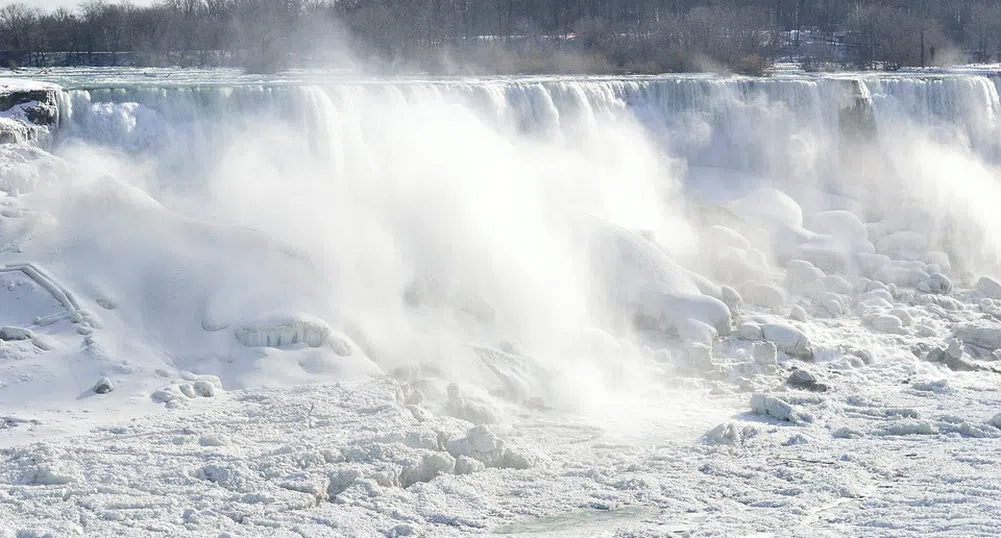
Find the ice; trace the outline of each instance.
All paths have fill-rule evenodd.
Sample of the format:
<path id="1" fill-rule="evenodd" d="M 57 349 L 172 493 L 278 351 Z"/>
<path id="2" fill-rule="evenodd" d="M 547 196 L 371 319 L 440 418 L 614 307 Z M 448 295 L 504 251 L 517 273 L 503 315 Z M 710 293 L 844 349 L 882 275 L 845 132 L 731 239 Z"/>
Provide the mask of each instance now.
<path id="1" fill-rule="evenodd" d="M 314 348 L 323 345 L 331 334 L 331 330 L 328 324 L 321 319 L 305 315 L 296 315 L 287 317 L 279 316 L 266 317 L 262 319 L 238 324 L 234 331 L 237 339 L 243 344 L 249 347 L 273 347 L 278 348 L 301 343 Z"/>

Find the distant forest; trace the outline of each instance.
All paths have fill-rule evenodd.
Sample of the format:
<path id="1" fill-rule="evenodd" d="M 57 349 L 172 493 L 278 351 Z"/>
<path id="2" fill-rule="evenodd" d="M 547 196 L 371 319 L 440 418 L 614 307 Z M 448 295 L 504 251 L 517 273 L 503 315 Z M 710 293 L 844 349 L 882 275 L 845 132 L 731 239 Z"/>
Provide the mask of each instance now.
<path id="1" fill-rule="evenodd" d="M 17 2 L 0 8 L 0 65 L 12 67 L 27 65 L 232 65 L 255 71 L 275 71 L 294 65 L 337 64 L 333 52 L 349 50 L 368 65 L 439 72 L 524 73 L 528 72 L 637 73 L 724 69 L 756 75 L 778 60 L 799 60 L 807 69 L 883 69 L 973 61 L 998 61 L 1001 50 L 1001 0 L 334 0 L 162 0 L 150 6 L 89 0 L 74 8 L 44 12 Z"/>

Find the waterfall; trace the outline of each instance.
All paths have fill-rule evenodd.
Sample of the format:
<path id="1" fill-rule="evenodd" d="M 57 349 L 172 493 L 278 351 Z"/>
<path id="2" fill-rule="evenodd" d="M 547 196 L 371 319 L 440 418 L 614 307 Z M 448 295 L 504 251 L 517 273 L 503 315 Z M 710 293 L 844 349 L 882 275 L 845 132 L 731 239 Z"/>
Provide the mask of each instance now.
<path id="1" fill-rule="evenodd" d="M 698 76 L 678 76 L 619 78 L 492 79 L 443 81 L 415 81 L 395 80 L 309 84 L 184 85 L 159 87 L 146 85 L 66 89 L 59 100 L 63 121 L 58 138 L 85 140 L 135 152 L 176 149 L 179 156 L 211 149 L 213 136 L 220 136 L 226 126 L 254 117 L 308 132 L 311 146 L 335 160 L 344 160 L 345 137 L 352 132 L 363 136 L 373 108 L 389 103 L 420 121 L 422 107 L 442 104 L 460 108 L 498 130 L 572 143 L 583 138 L 601 140 L 603 121 L 637 121 L 665 153 L 684 160 L 691 166 L 711 166 L 769 175 L 788 175 L 791 166 L 790 153 L 802 150 L 802 144 L 836 145 L 839 137 L 839 111 L 849 106 L 858 90 L 869 101 L 877 125 L 883 130 L 918 127 L 932 130 L 944 137 L 959 137 L 982 157 L 994 162 L 999 149 L 997 81 L 980 75 L 904 76 L 856 76 L 751 78 Z M 829 169 L 837 165 L 827 161 L 818 167 Z"/>

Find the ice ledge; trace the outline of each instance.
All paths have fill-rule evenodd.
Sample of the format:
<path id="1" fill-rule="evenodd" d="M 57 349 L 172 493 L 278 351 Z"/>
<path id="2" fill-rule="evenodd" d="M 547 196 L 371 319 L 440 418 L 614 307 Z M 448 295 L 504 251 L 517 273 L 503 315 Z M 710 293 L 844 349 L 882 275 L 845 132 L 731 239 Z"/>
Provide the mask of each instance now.
<path id="1" fill-rule="evenodd" d="M 0 143 L 27 143 L 34 142 L 49 132 L 49 128 L 54 128 L 58 122 L 58 87 L 47 83 L 28 80 L 0 78 Z"/>

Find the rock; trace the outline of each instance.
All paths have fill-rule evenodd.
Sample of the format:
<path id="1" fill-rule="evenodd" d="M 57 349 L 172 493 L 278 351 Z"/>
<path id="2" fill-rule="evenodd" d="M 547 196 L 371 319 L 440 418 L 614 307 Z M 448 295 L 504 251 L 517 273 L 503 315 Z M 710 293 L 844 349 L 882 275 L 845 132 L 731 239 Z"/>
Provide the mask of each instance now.
<path id="1" fill-rule="evenodd" d="M 35 334 L 29 329 L 19 327 L 5 326 L 0 329 L 0 340 L 9 341 L 19 341 L 31 339 L 35 337 Z"/>
<path id="2" fill-rule="evenodd" d="M 114 386 L 110 379 L 106 378 L 101 378 L 92 388 L 93 391 L 98 394 L 106 394 L 111 392 L 114 390 Z"/>
<path id="3" fill-rule="evenodd" d="M 448 399 L 444 410 L 451 416 L 468 421 L 474 424 L 491 424 L 498 423 L 499 419 L 495 410 L 485 402 L 471 397 L 463 393 L 459 385 L 452 383 L 447 388 Z"/>
<path id="4" fill-rule="evenodd" d="M 742 445 L 749 439 L 757 436 L 760 432 L 758 428 L 752 425 L 748 425 L 732 422 L 728 422 L 719 425 L 702 436 L 702 443 L 710 445 Z"/>
<path id="5" fill-rule="evenodd" d="M 988 424 L 995 427 L 996 428 L 1001 429 L 1001 413 L 1000 413 L 996 415 L 994 415 L 990 420 L 989 418 Z"/>
<path id="6" fill-rule="evenodd" d="M 899 334 L 903 332 L 903 324 L 901 319 L 895 316 L 883 314 L 873 317 L 870 321 L 870 325 L 878 332 Z"/>
<path id="7" fill-rule="evenodd" d="M 838 275 L 827 275 L 822 280 L 825 291 L 841 295 L 846 295 L 851 294 L 854 290 L 854 286 L 844 278 Z"/>
<path id="8" fill-rule="evenodd" d="M 816 376 L 807 370 L 798 369 L 794 369 L 785 383 L 791 387 L 818 392 L 824 392 L 828 390 L 828 386 L 824 384 L 818 383 Z"/>
<path id="9" fill-rule="evenodd" d="M 813 418 L 810 414 L 797 411 L 790 403 L 773 396 L 762 394 L 754 394 L 751 399 L 751 408 L 753 413 L 765 416 L 769 416 L 778 420 L 783 421 L 790 422 L 794 424 L 801 424 L 813 422 Z"/>
<path id="10" fill-rule="evenodd" d="M 962 343 L 958 339 L 953 338 L 949 342 L 947 347 L 945 353 L 948 357 L 954 360 L 957 360 L 962 358 L 964 354 Z"/>
<path id="11" fill-rule="evenodd" d="M 721 299 L 733 313 L 739 308 L 742 303 L 742 298 L 736 290 L 728 286 L 721 286 Z"/>
<path id="12" fill-rule="evenodd" d="M 752 347 L 752 353 L 755 363 L 767 372 L 774 371 L 777 367 L 777 346 L 772 342 L 755 342 Z"/>
<path id="13" fill-rule="evenodd" d="M 836 300 L 828 299 L 824 300 L 822 304 L 826 311 L 833 317 L 840 317 L 844 312 L 844 308 L 841 302 Z"/>
<path id="14" fill-rule="evenodd" d="M 807 438 L 800 434 L 796 434 L 792 436 L 782 444 L 785 446 L 790 446 L 810 444 Z"/>
<path id="15" fill-rule="evenodd" d="M 863 273 L 868 276 L 873 276 L 878 270 L 891 263 L 892 259 L 888 256 L 880 254 L 874 254 L 860 253 L 856 255 L 856 260 Z"/>
<path id="16" fill-rule="evenodd" d="M 56 107 L 56 94 L 55 90 L 39 89 L 31 90 L 21 90 L 4 93 L 0 93 L 0 112 L 9 110 L 19 105 L 36 104 L 24 109 L 27 120 L 36 125 L 55 125 L 58 115 L 58 111 Z"/>
<path id="17" fill-rule="evenodd" d="M 928 290 L 928 292 L 936 294 L 947 294 L 951 293 L 953 286 L 951 280 L 941 273 L 932 273 L 929 277 L 923 284 L 921 291 Z"/>
<path id="18" fill-rule="evenodd" d="M 889 289 L 887 285 L 882 282 L 878 281 L 870 281 L 866 288 L 865 287 L 865 292 L 868 292 L 876 290 L 881 290 L 886 291 L 889 295 Z"/>
<path id="19" fill-rule="evenodd" d="M 188 398 L 192 398 L 192 399 L 197 397 L 197 395 L 192 384 L 190 383 L 184 383 L 177 386 L 177 388 L 184 396 Z"/>
<path id="20" fill-rule="evenodd" d="M 953 330 L 953 334 L 959 339 L 965 343 L 983 348 L 989 351 L 993 351 L 1001 348 L 1001 324 L 987 320 L 978 320 L 957 325 Z"/>
<path id="21" fill-rule="evenodd" d="M 446 441 L 446 451 L 457 460 L 464 456 L 480 462 L 487 467 L 525 469 L 533 465 L 531 459 L 520 453 L 513 451 L 485 425 L 478 425 L 469 429 L 464 438 Z"/>
<path id="22" fill-rule="evenodd" d="M 789 325 L 778 323 L 768 323 L 763 326 L 762 329 L 765 340 L 775 343 L 778 349 L 792 357 L 807 360 L 813 360 L 813 351 L 809 341 L 805 334 L 800 330 Z"/>
<path id="23" fill-rule="evenodd" d="M 751 283 L 744 286 L 742 296 L 748 303 L 768 308 L 775 309 L 780 307 L 788 301 L 788 294 L 781 288 L 773 284 L 767 283 Z"/>
<path id="24" fill-rule="evenodd" d="M 938 271 L 947 274 L 952 273 L 952 265 L 948 254 L 940 251 L 928 251 L 921 256 L 919 260 L 931 266 L 933 265 L 938 266 Z"/>
<path id="25" fill-rule="evenodd" d="M 759 341 L 764 338 L 761 326 L 756 323 L 750 322 L 743 322 L 738 327 L 738 337 L 745 340 L 755 341 Z"/>
<path id="26" fill-rule="evenodd" d="M 1001 300 L 1001 283 L 994 279 L 983 275 L 976 284 L 976 289 L 984 294 L 988 298 L 995 300 Z"/>
<path id="27" fill-rule="evenodd" d="M 925 358 L 930 362 L 944 364 L 953 371 L 963 371 L 967 372 L 989 370 L 963 357 L 961 348 L 958 353 L 952 343 L 958 341 L 954 339 L 950 343 L 950 349 L 934 348 L 928 352 Z"/>
<path id="28" fill-rule="evenodd" d="M 195 393 L 200 396 L 205 397 L 214 397 L 216 394 L 216 387 L 211 382 L 204 380 L 196 380 L 192 385 Z"/>
<path id="29" fill-rule="evenodd" d="M 858 296 L 858 301 L 863 302 L 884 301 L 888 303 L 892 303 L 893 299 L 892 295 L 889 290 L 881 289 L 873 289 Z"/>
<path id="30" fill-rule="evenodd" d="M 788 288 L 794 292 L 800 292 L 807 285 L 822 279 L 825 275 L 823 271 L 816 267 L 811 263 L 804 260 L 790 260 L 786 265 L 787 274 L 786 277 L 786 284 Z"/>
<path id="31" fill-rule="evenodd" d="M 912 316 L 905 310 L 901 308 L 895 308 L 890 311 L 889 315 L 899 318 L 904 326 L 912 325 L 913 320 Z"/>

